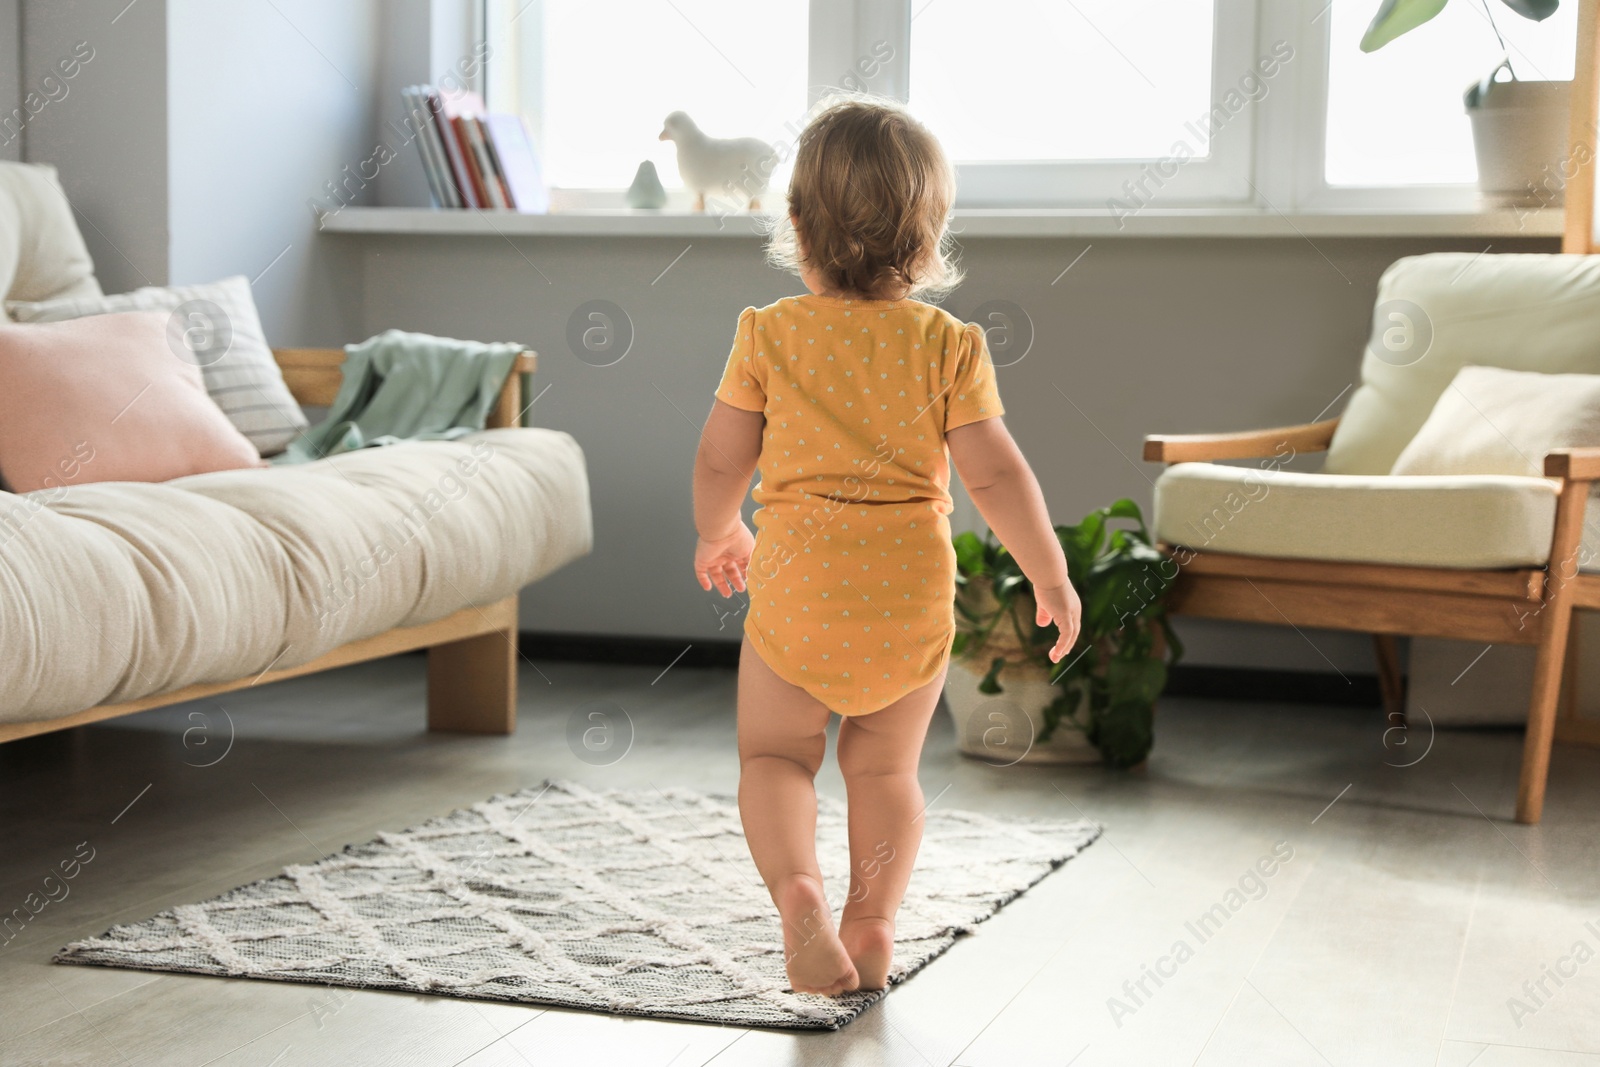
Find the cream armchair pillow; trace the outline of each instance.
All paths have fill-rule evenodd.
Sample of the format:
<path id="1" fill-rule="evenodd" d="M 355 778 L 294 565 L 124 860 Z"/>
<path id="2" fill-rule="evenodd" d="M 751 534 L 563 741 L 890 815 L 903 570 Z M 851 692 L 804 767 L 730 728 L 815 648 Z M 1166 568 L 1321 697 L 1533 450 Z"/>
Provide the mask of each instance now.
<path id="1" fill-rule="evenodd" d="M 1442 475 L 1493 474 L 1542 476 L 1544 455 L 1562 447 L 1600 446 L 1600 375 L 1519 371 L 1483 366 L 1467 366 L 1458 371 L 1411 442 L 1402 450 L 1390 473 L 1394 475 Z"/>
<path id="2" fill-rule="evenodd" d="M 101 291 L 94 274 L 94 267 L 54 167 L 46 165 L 0 162 L 0 293 L 6 300 L 31 301 L 100 296 Z"/>

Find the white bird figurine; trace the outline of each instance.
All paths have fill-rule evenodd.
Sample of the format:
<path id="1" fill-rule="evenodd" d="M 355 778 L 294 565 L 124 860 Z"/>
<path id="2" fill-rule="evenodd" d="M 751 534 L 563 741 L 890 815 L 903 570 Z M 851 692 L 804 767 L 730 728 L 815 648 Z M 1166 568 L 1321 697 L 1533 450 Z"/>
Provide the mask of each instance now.
<path id="1" fill-rule="evenodd" d="M 659 140 L 675 142 L 679 173 L 686 187 L 696 194 L 694 210 L 704 212 L 707 193 L 723 193 L 734 199 L 747 199 L 750 211 L 759 209 L 759 198 L 766 191 L 772 171 L 777 162 L 776 151 L 772 145 L 753 137 L 730 139 L 713 138 L 706 135 L 684 111 L 675 111 L 667 116 Z"/>

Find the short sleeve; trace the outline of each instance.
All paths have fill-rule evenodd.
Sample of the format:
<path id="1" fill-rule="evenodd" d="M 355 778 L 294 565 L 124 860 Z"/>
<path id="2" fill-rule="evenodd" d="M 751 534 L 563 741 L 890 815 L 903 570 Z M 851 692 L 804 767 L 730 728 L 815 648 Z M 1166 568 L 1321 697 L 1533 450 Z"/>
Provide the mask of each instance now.
<path id="1" fill-rule="evenodd" d="M 994 369 L 982 329 L 974 324 L 966 324 L 960 337 L 953 373 L 946 397 L 944 430 L 948 431 L 963 425 L 1003 415 L 1004 409 L 1000 399 Z"/>
<path id="2" fill-rule="evenodd" d="M 755 342 L 756 329 L 754 308 L 746 308 L 740 316 L 733 346 L 724 372 L 715 394 L 717 398 L 735 407 L 752 411 L 764 411 L 766 404 L 766 370 L 764 362 L 758 355 Z"/>

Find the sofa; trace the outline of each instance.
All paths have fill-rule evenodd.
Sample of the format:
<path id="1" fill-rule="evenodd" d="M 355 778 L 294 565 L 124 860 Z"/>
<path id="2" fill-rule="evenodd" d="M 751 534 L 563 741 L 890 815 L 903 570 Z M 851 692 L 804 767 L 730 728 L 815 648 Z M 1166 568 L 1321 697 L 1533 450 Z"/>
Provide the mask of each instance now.
<path id="1" fill-rule="evenodd" d="M 215 471 L 159 482 L 103 481 L 0 497 L 0 742 L 411 650 L 429 649 L 428 723 L 431 728 L 508 734 L 515 725 L 517 592 L 592 549 L 592 521 L 583 452 L 568 433 L 519 427 L 521 378 L 536 369 L 534 354 L 523 352 L 499 395 L 484 431 L 448 441 L 410 442 L 364 449 L 304 464 Z M 9 302 L 99 296 L 92 264 L 52 168 L 0 163 L 0 287 Z M 274 350 L 284 383 L 299 405 L 328 405 L 339 387 L 342 350 Z"/>

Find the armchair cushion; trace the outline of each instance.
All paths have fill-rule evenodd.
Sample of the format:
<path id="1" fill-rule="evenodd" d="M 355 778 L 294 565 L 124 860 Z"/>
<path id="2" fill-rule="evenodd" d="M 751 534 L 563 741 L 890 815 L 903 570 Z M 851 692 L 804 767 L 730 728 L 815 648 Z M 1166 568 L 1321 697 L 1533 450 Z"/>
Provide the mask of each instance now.
<path id="1" fill-rule="evenodd" d="M 1391 473 L 1398 475 L 1508 474 L 1535 475 L 1543 473 L 1545 456 L 1557 448 L 1600 445 L 1600 374 L 1546 374 L 1489 367 L 1463 367 L 1440 398 L 1425 423 L 1398 458 Z"/>
<path id="2" fill-rule="evenodd" d="M 1255 556 L 1432 567 L 1485 569 L 1541 566 L 1547 561 L 1553 530 L 1558 483 L 1543 478 L 1500 475 L 1429 476 L 1335 475 L 1185 462 L 1168 468 L 1156 483 L 1154 530 L 1162 541 L 1195 549 Z M 1595 560 L 1600 537 L 1586 529 L 1584 560 Z"/>
<path id="3" fill-rule="evenodd" d="M 1352 396 L 1331 441 L 1324 470 L 1333 475 L 1387 475 L 1463 365 L 1476 365 L 1545 373 L 1600 373 L 1600 256 L 1514 254 L 1438 253 L 1401 259 L 1389 267 L 1379 282 L 1372 333 L 1361 366 L 1361 384 Z"/>

